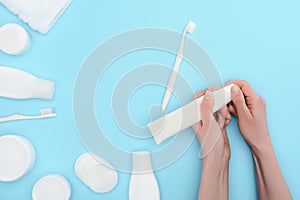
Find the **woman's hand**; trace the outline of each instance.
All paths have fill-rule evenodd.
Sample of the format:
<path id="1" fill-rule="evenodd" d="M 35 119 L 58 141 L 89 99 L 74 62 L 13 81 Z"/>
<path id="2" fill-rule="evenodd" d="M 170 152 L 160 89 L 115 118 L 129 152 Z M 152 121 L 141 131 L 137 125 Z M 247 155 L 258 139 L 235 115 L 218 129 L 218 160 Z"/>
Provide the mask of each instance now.
<path id="1" fill-rule="evenodd" d="M 206 90 L 199 93 L 194 96 L 194 98 L 198 98 L 206 94 L 200 107 L 201 115 L 201 121 L 193 126 L 199 141 L 201 145 L 203 161 L 208 160 L 216 160 L 220 161 L 223 160 L 228 161 L 230 158 L 230 148 L 228 139 L 225 127 L 229 124 L 230 120 L 230 115 L 228 111 L 227 107 L 224 107 L 215 113 L 213 115 L 212 110 L 214 102 L 213 97 L 210 90 Z"/>
<path id="2" fill-rule="evenodd" d="M 234 83 L 236 86 L 232 88 L 231 95 L 233 100 L 229 107 L 230 112 L 238 118 L 238 125 L 241 134 L 250 147 L 252 151 L 256 173 L 256 179 L 259 199 L 283 200 L 282 199 L 288 200 L 292 199 L 292 197 L 282 174 L 273 149 L 268 129 L 266 115 L 266 106 L 265 102 L 251 87 L 246 81 L 233 80 L 227 84 Z"/>
<path id="3" fill-rule="evenodd" d="M 271 142 L 268 129 L 266 115 L 266 105 L 264 99 L 258 95 L 246 81 L 235 80 L 229 81 L 226 85 L 232 83 L 236 85 L 232 89 L 231 93 L 232 99 L 232 103 L 229 104 L 229 111 L 238 118 L 238 124 L 240 132 L 243 137 L 247 143 L 254 152 L 258 152 L 267 147 L 269 148 L 271 146 Z"/>
<path id="4" fill-rule="evenodd" d="M 201 145 L 202 151 L 203 162 L 202 163 L 202 173 L 199 192 L 198 198 L 199 200 L 206 199 L 228 199 L 228 174 L 230 154 L 230 148 L 225 127 L 227 126 L 230 121 L 230 116 L 229 112 L 225 106 L 220 110 L 214 114 L 212 114 L 213 102 L 213 97 L 211 93 L 211 89 L 206 91 L 203 91 L 195 95 L 195 98 L 199 98 L 201 96 L 205 94 L 205 96 L 200 106 L 201 116 L 201 121 L 193 126 L 199 141 Z"/>

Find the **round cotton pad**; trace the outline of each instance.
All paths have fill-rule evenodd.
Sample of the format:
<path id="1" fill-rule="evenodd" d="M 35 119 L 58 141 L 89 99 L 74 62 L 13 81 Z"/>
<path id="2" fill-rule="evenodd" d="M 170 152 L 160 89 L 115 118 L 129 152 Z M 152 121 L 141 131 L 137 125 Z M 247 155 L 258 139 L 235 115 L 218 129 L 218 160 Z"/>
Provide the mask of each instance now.
<path id="1" fill-rule="evenodd" d="M 29 49 L 31 42 L 30 38 L 28 34 L 25 29 L 20 26 L 16 24 L 7 24 L 0 28 L 0 49 L 4 52 L 8 54 L 15 55 L 19 55 L 23 53 Z"/>
<path id="2" fill-rule="evenodd" d="M 118 175 L 116 171 L 113 167 L 112 165 L 102 158 L 94 154 L 89 153 L 85 153 L 78 158 L 75 164 L 75 172 L 78 178 L 84 182 L 89 188 L 98 193 L 104 193 L 109 191 L 113 189 L 116 185 L 118 181 Z"/>
<path id="3" fill-rule="evenodd" d="M 14 181 L 20 178 L 26 174 L 32 167 L 34 163 L 35 159 L 35 153 L 33 148 L 31 144 L 28 140 L 23 137 L 14 135 L 6 135 L 1 137 L 0 138 L 0 181 L 11 182 L 9 181 Z"/>
<path id="4" fill-rule="evenodd" d="M 52 174 L 43 177 L 35 184 L 32 193 L 32 199 L 35 200 L 69 200 L 71 196 L 71 188 L 69 182 L 63 176 L 56 174 Z"/>
<path id="5" fill-rule="evenodd" d="M 77 176 L 81 179 L 83 179 L 81 175 L 83 174 L 82 171 L 83 173 L 83 169 L 87 164 L 88 163 L 89 163 L 92 158 L 91 157 L 89 154 L 83 154 L 76 160 L 75 167 L 75 172 Z"/>
<path id="6" fill-rule="evenodd" d="M 118 176 L 116 172 L 116 171 L 101 164 L 97 164 L 90 167 L 89 170 L 88 170 L 85 178 L 87 183 L 92 190 L 98 193 L 104 193 L 112 190 L 116 185 L 118 181 Z"/>

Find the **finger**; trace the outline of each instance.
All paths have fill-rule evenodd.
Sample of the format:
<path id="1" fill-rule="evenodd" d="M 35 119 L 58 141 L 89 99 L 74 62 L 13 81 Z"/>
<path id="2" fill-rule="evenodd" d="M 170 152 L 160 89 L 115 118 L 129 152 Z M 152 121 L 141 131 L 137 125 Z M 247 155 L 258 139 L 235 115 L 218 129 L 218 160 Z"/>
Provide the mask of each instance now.
<path id="1" fill-rule="evenodd" d="M 251 87 L 247 81 L 243 80 L 232 80 L 228 82 L 224 85 L 234 84 L 239 87 L 242 91 L 244 95 L 244 96 L 248 97 L 252 97 L 257 95 L 253 88 Z"/>
<path id="2" fill-rule="evenodd" d="M 222 130 L 225 126 L 225 116 L 224 115 L 220 113 L 218 116 L 219 116 L 218 121 L 217 121 L 219 125 L 219 126 Z"/>
<path id="3" fill-rule="evenodd" d="M 209 127 L 210 124 L 213 117 L 212 112 L 213 102 L 213 98 L 210 90 L 207 90 L 202 102 L 200 106 L 201 116 L 202 125 L 205 127 Z"/>
<path id="4" fill-rule="evenodd" d="M 204 95 L 206 94 L 204 93 L 206 93 L 208 89 L 206 89 L 202 91 L 195 94 L 194 96 L 195 98 L 199 98 Z"/>
<path id="5" fill-rule="evenodd" d="M 233 103 L 237 112 L 238 117 L 247 117 L 251 116 L 250 112 L 246 104 L 243 93 L 242 92 L 239 87 L 235 86 L 234 85 L 231 89 L 231 95 Z"/>
<path id="6" fill-rule="evenodd" d="M 217 113 L 219 117 L 217 121 L 219 124 L 221 128 L 223 128 L 227 126 L 230 122 L 231 121 L 230 114 L 226 106 L 224 106 L 224 107 L 220 109 Z"/>
<path id="7" fill-rule="evenodd" d="M 196 93 L 193 97 L 193 99 L 199 98 L 200 97 L 204 95 L 205 95 L 205 94 L 207 90 L 214 91 L 222 87 L 218 86 L 215 86 L 215 87 L 208 88 L 200 92 Z"/>
<path id="8" fill-rule="evenodd" d="M 224 126 L 226 127 L 229 123 L 230 125 L 231 119 L 231 118 L 227 118 L 226 117 L 225 122 Z"/>
<path id="9" fill-rule="evenodd" d="M 229 110 L 228 111 L 227 107 L 225 107 L 226 109 L 225 122 L 224 126 L 226 127 L 231 121 L 231 118 Z"/>
<path id="10" fill-rule="evenodd" d="M 230 102 L 227 107 L 228 107 L 228 109 L 229 113 L 233 114 L 236 118 L 237 116 L 237 112 L 232 102 Z"/>

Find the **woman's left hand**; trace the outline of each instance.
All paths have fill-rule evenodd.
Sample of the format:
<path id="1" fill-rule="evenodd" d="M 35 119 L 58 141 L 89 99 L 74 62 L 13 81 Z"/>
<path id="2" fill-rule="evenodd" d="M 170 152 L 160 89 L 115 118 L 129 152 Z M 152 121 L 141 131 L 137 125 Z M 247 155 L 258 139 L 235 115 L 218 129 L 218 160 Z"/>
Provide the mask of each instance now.
<path id="1" fill-rule="evenodd" d="M 214 100 L 210 89 L 197 93 L 194 97 L 195 99 L 200 97 L 205 94 L 202 104 L 200 105 L 201 117 L 202 120 L 193 126 L 198 139 L 201 145 L 202 151 L 202 155 L 203 161 L 210 160 L 229 161 L 230 157 L 230 147 L 225 127 L 229 124 L 231 120 L 229 111 L 226 106 L 221 109 L 213 114 L 212 111 Z"/>

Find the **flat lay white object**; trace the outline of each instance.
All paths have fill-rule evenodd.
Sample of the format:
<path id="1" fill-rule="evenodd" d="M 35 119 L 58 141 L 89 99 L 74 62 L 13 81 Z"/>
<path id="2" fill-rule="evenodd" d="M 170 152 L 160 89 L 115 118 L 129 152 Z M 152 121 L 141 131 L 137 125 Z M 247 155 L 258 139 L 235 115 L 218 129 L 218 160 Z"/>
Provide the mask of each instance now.
<path id="1" fill-rule="evenodd" d="M 34 186 L 32 192 L 32 199 L 35 200 L 69 200 L 71 197 L 71 187 L 67 179 L 64 177 L 58 174 L 51 174 L 46 176 L 45 176 L 38 180 Z"/>
<path id="2" fill-rule="evenodd" d="M 25 138 L 21 136 L 13 135 L 5 135 L 0 137 L 0 181 L 7 182 L 18 180 L 29 172 L 33 166 L 35 162 L 35 152 L 33 147 L 31 143 Z"/>
<path id="3" fill-rule="evenodd" d="M 172 94 L 173 89 L 175 85 L 176 80 L 181 62 L 182 62 L 183 56 L 184 43 L 186 34 L 188 33 L 192 34 L 194 31 L 196 27 L 196 24 L 190 20 L 186 26 L 183 33 L 181 38 L 180 45 L 173 68 L 172 72 L 169 79 L 168 84 L 165 91 L 164 97 L 162 103 L 161 109 L 161 113 L 164 113 L 165 111 Z"/>
<path id="4" fill-rule="evenodd" d="M 85 153 L 80 156 L 76 161 L 75 166 L 75 172 L 77 177 L 92 190 L 97 193 L 103 193 L 108 192 L 115 188 L 118 182 L 118 175 L 116 171 L 111 164 L 99 156 L 91 153 Z"/>
<path id="5" fill-rule="evenodd" d="M 31 42 L 30 36 L 24 28 L 17 24 L 10 23 L 5 25 L 0 28 L 0 50 L 8 54 L 13 55 L 19 55 L 24 53 L 25 52 L 30 48 Z"/>
<path id="6" fill-rule="evenodd" d="M 160 193 L 158 184 L 155 176 L 153 172 L 151 161 L 151 156 L 149 152 L 136 152 L 132 153 L 132 173 L 129 186 L 129 200 L 159 200 L 160 198 Z"/>
<path id="7" fill-rule="evenodd" d="M 52 26 L 68 6 L 71 2 L 71 0 L 0 0 L 0 4 L 1 3 L 5 6 L 12 12 L 15 14 L 22 20 L 26 23 L 28 23 L 31 28 L 40 32 L 46 34 Z"/>
<path id="8" fill-rule="evenodd" d="M 26 99 L 35 98 L 48 100 L 52 99 L 55 87 L 54 82 L 38 78 L 24 71 L 8 67 L 0 66 L 0 97 L 3 97 L 15 99 Z"/>
<path id="9" fill-rule="evenodd" d="M 149 123 L 148 126 L 157 144 L 159 144 L 172 136 L 189 127 L 195 124 L 201 120 L 200 106 L 203 100 L 204 96 L 203 96 L 195 100 L 172 112 L 161 118 Z M 227 86 L 218 90 L 212 92 L 214 100 L 213 113 L 217 111 L 226 105 L 231 101 L 231 90 L 233 83 Z"/>
<path id="10" fill-rule="evenodd" d="M 55 114 L 51 108 L 46 108 L 48 109 L 41 109 L 40 111 L 40 115 L 32 116 L 19 114 L 15 114 L 10 116 L 2 117 L 0 117 L 0 123 L 11 121 L 22 120 L 23 120 L 40 119 L 56 117 L 57 116 L 56 112 Z"/>

